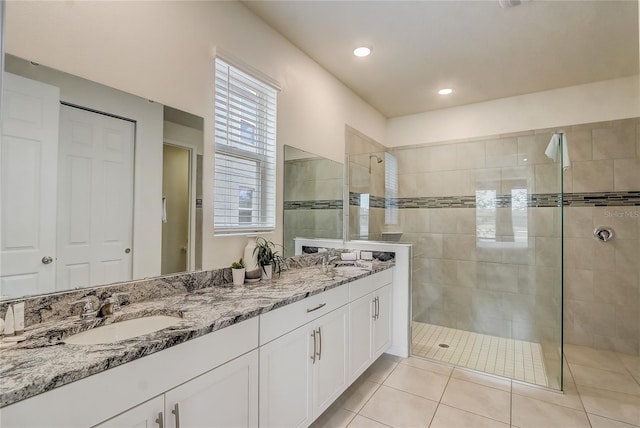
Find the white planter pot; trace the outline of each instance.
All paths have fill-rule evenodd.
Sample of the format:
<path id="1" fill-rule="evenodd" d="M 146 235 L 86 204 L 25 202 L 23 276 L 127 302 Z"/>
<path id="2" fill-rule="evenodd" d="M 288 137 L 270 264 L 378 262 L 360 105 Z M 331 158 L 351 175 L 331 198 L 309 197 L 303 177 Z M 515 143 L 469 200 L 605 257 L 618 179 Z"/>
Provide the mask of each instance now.
<path id="1" fill-rule="evenodd" d="M 243 285 L 244 284 L 245 276 L 245 268 L 241 268 L 243 269 L 232 269 L 233 280 L 233 284 L 237 286 L 239 285 Z"/>
<path id="2" fill-rule="evenodd" d="M 262 274 L 261 279 L 264 281 L 270 281 L 272 277 L 272 265 L 265 265 L 261 267 L 261 270 Z"/>

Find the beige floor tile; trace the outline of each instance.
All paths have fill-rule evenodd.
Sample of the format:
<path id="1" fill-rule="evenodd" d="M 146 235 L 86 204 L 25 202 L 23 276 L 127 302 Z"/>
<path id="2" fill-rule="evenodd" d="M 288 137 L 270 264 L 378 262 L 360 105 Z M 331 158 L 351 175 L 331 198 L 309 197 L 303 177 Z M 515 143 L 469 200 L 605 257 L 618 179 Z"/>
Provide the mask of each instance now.
<path id="1" fill-rule="evenodd" d="M 508 428 L 509 425 L 498 421 L 455 408 L 440 403 L 430 427 L 431 428 L 494 428 Z"/>
<path id="2" fill-rule="evenodd" d="M 361 415 L 387 425 L 395 427 L 428 427 L 437 406 L 436 402 L 408 393 L 391 388 L 383 385 L 376 392 L 360 412 Z"/>
<path id="3" fill-rule="evenodd" d="M 566 359 L 571 364 L 576 364 L 611 371 L 626 373 L 626 368 L 622 365 L 617 353 L 608 351 L 601 350 L 583 346 L 565 344 L 563 348 Z"/>
<path id="4" fill-rule="evenodd" d="M 465 381 L 459 379 L 451 378 L 445 390 L 441 403 L 463 410 L 494 419 L 510 424 L 510 393 L 493 388 Z"/>
<path id="5" fill-rule="evenodd" d="M 333 405 L 332 405 L 310 425 L 310 428 L 345 428 L 357 414 L 352 412 L 351 412 Z"/>
<path id="6" fill-rule="evenodd" d="M 621 373 L 603 370 L 596 368 L 570 363 L 570 368 L 576 384 L 591 387 L 640 396 L 640 386 L 629 373 Z"/>
<path id="7" fill-rule="evenodd" d="M 640 425 L 640 397 L 632 395 L 619 393 L 605 390 L 578 385 L 578 390 L 586 411 L 589 413 L 632 424 Z"/>
<path id="8" fill-rule="evenodd" d="M 345 409 L 356 413 L 360 411 L 365 404 L 380 386 L 380 384 L 360 378 L 350 386 L 336 401 L 337 405 Z"/>
<path id="9" fill-rule="evenodd" d="M 512 386 L 512 392 L 516 394 L 567 407 L 578 410 L 584 410 L 583 406 L 580 400 L 576 386 L 571 382 L 566 382 L 565 380 L 564 392 L 557 392 L 537 387 L 525 385 L 520 383 L 514 382 Z"/>
<path id="10" fill-rule="evenodd" d="M 504 379 L 493 376 L 486 375 L 472 371 L 459 368 L 455 368 L 452 374 L 452 377 L 463 380 L 499 389 L 507 392 L 511 392 L 511 381 L 507 379 Z"/>
<path id="11" fill-rule="evenodd" d="M 420 358 L 414 357 L 409 357 L 411 358 L 404 359 L 399 362 L 402 364 L 414 367 L 448 376 L 449 376 L 455 367 L 451 365 L 447 365 Z"/>
<path id="12" fill-rule="evenodd" d="M 373 420 L 360 415 L 357 415 L 351 422 L 348 426 L 348 428 L 385 428 L 389 426 Z"/>
<path id="13" fill-rule="evenodd" d="M 384 385 L 427 398 L 438 402 L 441 398 L 448 380 L 448 376 L 441 375 L 436 373 L 401 364 L 400 363 L 384 382 Z"/>
<path id="14" fill-rule="evenodd" d="M 585 412 L 576 410 L 534 399 L 514 394 L 512 402 L 512 420 L 515 425 L 522 428 L 538 428 L 542 427 L 549 428 L 556 427 L 560 428 L 579 427 L 590 428 L 589 421 Z"/>
<path id="15" fill-rule="evenodd" d="M 638 425 L 633 425 L 622 422 L 617 421 L 592 414 L 588 414 L 589 419 L 591 423 L 592 428 L 634 428 Z"/>
<path id="16" fill-rule="evenodd" d="M 359 378 L 381 384 L 386 379 L 396 366 L 398 363 L 395 357 L 384 354 L 376 360 Z"/>

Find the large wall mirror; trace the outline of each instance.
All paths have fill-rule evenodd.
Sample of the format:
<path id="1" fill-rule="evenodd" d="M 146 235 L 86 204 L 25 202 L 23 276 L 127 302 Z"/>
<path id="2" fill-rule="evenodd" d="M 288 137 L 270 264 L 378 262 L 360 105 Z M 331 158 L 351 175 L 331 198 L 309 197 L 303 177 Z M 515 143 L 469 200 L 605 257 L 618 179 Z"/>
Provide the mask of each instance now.
<path id="1" fill-rule="evenodd" d="M 0 298 L 7 299 L 80 288 L 200 269 L 202 264 L 201 239 L 202 233 L 201 188 L 203 141 L 203 118 L 7 54 L 3 83 L 1 199 Z"/>
<path id="2" fill-rule="evenodd" d="M 344 168 L 342 164 L 296 148 L 284 145 L 284 256 L 288 257 L 294 255 L 295 251 L 294 239 L 298 237 L 311 238 L 324 238 L 343 239 L 343 172 Z"/>

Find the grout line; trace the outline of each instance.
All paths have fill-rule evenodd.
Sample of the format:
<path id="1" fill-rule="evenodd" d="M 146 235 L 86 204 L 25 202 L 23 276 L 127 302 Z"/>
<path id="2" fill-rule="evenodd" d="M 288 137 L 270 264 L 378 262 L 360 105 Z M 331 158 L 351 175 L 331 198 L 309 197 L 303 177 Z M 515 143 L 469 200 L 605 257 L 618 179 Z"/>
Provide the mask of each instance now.
<path id="1" fill-rule="evenodd" d="M 428 427 L 430 427 L 434 420 L 439 408 L 441 403 L 442 403 L 442 399 L 452 377 L 453 371 L 453 369 L 450 373 L 444 388 L 443 389 L 433 414 L 430 421 L 429 422 Z"/>

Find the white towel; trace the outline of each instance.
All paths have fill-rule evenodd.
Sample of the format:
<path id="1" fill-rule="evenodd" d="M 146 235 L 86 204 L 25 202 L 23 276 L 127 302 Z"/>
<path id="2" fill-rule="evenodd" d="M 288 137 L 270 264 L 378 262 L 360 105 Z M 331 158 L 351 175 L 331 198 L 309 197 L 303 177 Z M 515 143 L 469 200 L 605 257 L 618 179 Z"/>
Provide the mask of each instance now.
<path id="1" fill-rule="evenodd" d="M 560 136 L 562 136 L 562 156 L 563 170 L 569 169 L 570 165 L 570 161 L 568 149 L 568 144 L 565 133 L 554 133 L 545 151 L 545 155 L 554 161 L 556 161 L 559 150 L 560 142 Z"/>

